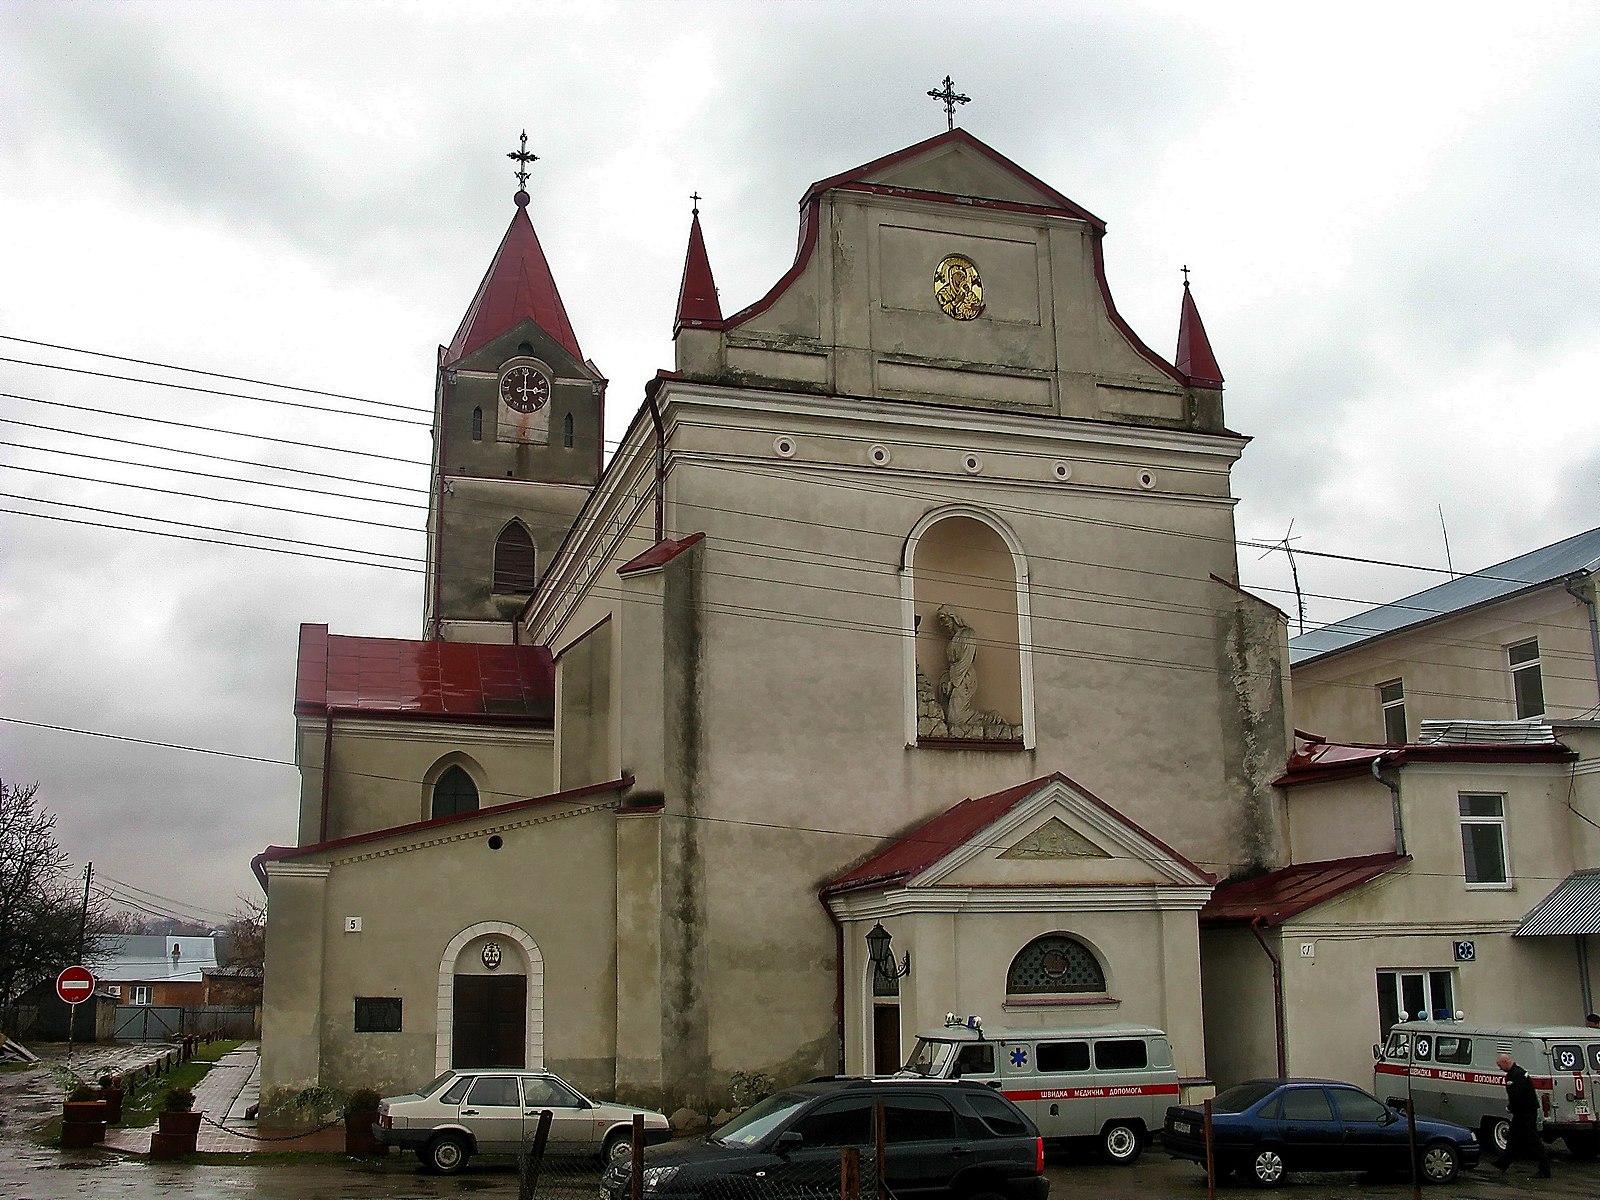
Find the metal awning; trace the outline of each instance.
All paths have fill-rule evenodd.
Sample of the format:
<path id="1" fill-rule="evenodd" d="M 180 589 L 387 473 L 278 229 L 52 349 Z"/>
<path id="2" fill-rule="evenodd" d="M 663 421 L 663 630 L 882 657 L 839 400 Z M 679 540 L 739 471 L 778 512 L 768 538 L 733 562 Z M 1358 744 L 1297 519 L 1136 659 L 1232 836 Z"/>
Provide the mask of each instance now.
<path id="1" fill-rule="evenodd" d="M 1600 869 L 1589 869 L 1573 873 L 1528 912 L 1513 936 L 1575 936 L 1600 934 Z"/>

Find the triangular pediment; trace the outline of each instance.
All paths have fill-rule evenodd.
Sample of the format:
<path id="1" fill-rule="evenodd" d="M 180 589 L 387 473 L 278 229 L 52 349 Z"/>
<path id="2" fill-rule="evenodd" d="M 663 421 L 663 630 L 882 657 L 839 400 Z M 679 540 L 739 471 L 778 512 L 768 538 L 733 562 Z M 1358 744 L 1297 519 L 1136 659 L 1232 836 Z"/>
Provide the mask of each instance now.
<path id="1" fill-rule="evenodd" d="M 1209 886 L 1214 880 L 1123 815 L 1060 775 L 1041 781 L 1039 786 L 985 827 L 981 827 L 907 883 L 912 887 L 1144 887 Z"/>

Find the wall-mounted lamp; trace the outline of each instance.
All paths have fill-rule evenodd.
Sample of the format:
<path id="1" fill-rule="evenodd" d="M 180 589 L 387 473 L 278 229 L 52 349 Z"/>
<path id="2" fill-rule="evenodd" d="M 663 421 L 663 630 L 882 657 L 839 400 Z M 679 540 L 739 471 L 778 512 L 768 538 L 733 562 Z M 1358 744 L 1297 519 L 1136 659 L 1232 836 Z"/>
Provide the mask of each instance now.
<path id="1" fill-rule="evenodd" d="M 886 978 L 893 979 L 909 976 L 910 958 L 908 951 L 904 956 L 901 964 L 896 964 L 892 950 L 892 937 L 880 923 L 876 923 L 866 935 L 869 957 L 877 972 Z"/>

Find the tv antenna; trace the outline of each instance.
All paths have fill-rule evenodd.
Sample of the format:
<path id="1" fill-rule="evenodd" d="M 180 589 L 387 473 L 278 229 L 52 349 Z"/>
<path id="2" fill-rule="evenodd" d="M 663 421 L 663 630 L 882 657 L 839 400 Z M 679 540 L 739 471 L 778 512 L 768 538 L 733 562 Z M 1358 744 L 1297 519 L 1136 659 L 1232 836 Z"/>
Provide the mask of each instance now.
<path id="1" fill-rule="evenodd" d="M 1294 520 L 1291 519 L 1285 535 L 1281 540 L 1272 544 L 1259 558 L 1264 559 L 1268 555 L 1280 549 L 1284 552 L 1289 563 L 1296 599 L 1299 631 L 1302 635 L 1305 631 L 1305 619 L 1304 600 L 1298 575 L 1297 565 L 1293 555 L 1293 542 L 1299 539 L 1292 536 Z"/>

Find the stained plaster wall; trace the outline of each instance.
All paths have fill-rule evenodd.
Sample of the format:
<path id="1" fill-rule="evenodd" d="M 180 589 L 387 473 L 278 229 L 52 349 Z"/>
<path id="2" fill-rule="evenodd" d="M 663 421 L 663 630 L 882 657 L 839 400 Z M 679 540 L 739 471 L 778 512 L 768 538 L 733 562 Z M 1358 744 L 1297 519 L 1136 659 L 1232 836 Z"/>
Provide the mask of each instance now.
<path id="1" fill-rule="evenodd" d="M 264 1020 L 263 1103 L 268 1112 L 311 1084 L 343 1090 L 370 1086 L 386 1094 L 411 1090 L 434 1075 L 440 962 L 450 939 L 477 922 L 505 922 L 523 929 L 537 945 L 543 961 L 543 1051 L 545 1065 L 592 1094 L 613 1095 L 616 1085 L 614 1023 L 595 1016 L 616 1011 L 617 888 L 610 866 L 616 859 L 616 819 L 609 810 L 565 816 L 575 805 L 495 816 L 492 812 L 434 834 L 376 842 L 330 862 L 326 880 L 272 875 L 269 962 L 288 946 L 307 971 L 275 978 L 267 985 Z M 355 1033 L 352 1026 L 356 996 L 399 996 L 403 1002 L 402 1033 Z M 363 918 L 360 933 L 344 932 L 348 915 Z M 492 832 L 504 841 L 497 851 L 487 845 Z M 611 799 L 603 795 L 582 802 L 582 806 Z"/>
<path id="2" fill-rule="evenodd" d="M 1405 690 L 1408 739 L 1417 740 L 1423 719 L 1513 720 L 1516 716 L 1507 652 L 1510 646 L 1537 638 L 1547 715 L 1566 718 L 1593 709 L 1599 699 L 1586 609 L 1557 583 L 1537 593 L 1485 607 L 1415 630 L 1393 634 L 1361 647 L 1293 667 L 1295 721 L 1299 728 L 1333 740 L 1384 742 L 1384 726 L 1378 688 L 1398 678 Z"/>
<path id="3" fill-rule="evenodd" d="M 390 721 L 335 716 L 327 833 L 322 836 L 322 772 L 326 725 L 322 718 L 300 717 L 297 730 L 301 771 L 301 802 L 297 844 L 302 845 L 380 830 L 431 818 L 431 786 L 447 764 L 460 764 L 478 786 L 480 806 L 486 808 L 555 791 L 553 736 L 549 729 L 511 729 L 492 726 L 398 720 Z"/>

